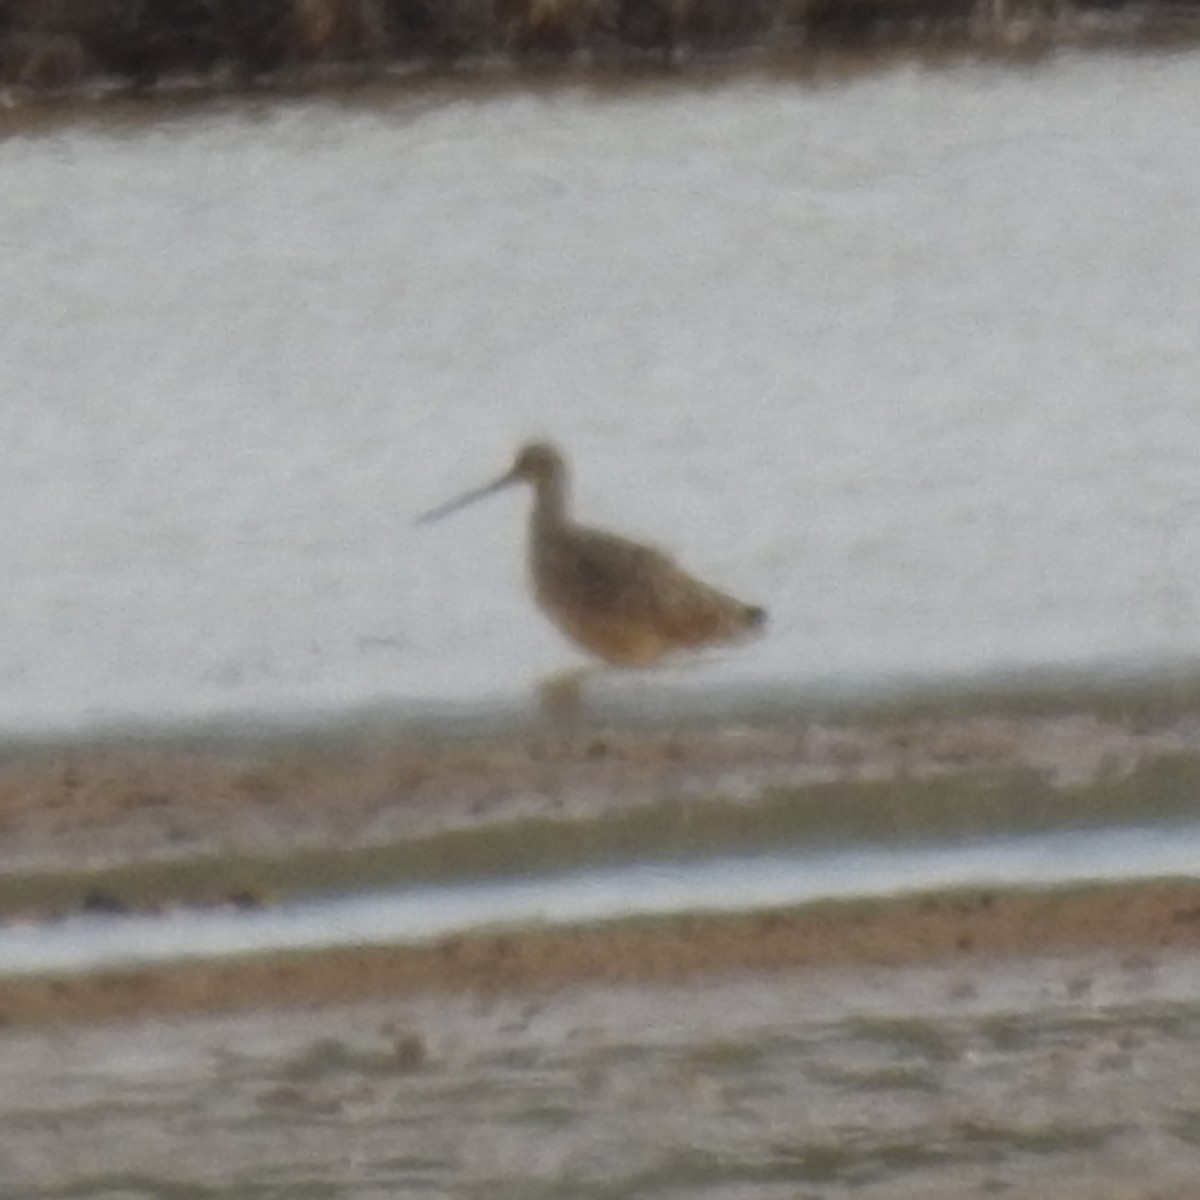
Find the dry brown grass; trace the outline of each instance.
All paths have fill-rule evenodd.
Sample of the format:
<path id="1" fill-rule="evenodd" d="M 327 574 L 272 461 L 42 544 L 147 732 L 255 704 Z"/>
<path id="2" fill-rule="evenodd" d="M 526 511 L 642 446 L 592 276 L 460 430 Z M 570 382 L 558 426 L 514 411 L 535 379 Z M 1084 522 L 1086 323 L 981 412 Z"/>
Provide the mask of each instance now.
<path id="1" fill-rule="evenodd" d="M 960 0 L 8 0 L 0 5 L 0 84 L 16 95 L 76 89 L 102 81 L 141 90 L 167 81 L 236 85 L 381 71 L 394 66 L 503 59 L 565 65 L 586 61 L 672 64 L 729 51 L 806 52 L 824 47 L 961 41 L 964 45 L 1009 45 L 1018 31 L 1023 39 L 1069 33 L 1071 13 L 1115 7 L 1096 0 Z"/>

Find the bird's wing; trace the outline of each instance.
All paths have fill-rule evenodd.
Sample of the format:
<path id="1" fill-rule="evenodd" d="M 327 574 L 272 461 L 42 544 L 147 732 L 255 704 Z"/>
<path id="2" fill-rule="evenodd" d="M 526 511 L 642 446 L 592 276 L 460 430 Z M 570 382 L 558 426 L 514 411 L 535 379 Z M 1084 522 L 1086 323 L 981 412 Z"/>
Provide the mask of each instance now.
<path id="1" fill-rule="evenodd" d="M 664 627 L 693 616 L 697 608 L 707 608 L 724 599 L 718 592 L 685 573 L 668 555 L 657 549 L 606 532 L 577 528 L 572 532 L 570 562 L 560 564 L 562 585 L 578 603 L 597 613 L 604 612 L 625 620 L 652 623 Z"/>
<path id="2" fill-rule="evenodd" d="M 554 546 L 552 555 L 546 564 L 554 576 L 556 584 L 564 592 L 596 609 L 622 608 L 634 600 L 645 575 L 654 568 L 654 559 L 664 557 L 657 551 L 620 537 L 599 531 L 575 527 L 570 532 L 570 536 Z"/>

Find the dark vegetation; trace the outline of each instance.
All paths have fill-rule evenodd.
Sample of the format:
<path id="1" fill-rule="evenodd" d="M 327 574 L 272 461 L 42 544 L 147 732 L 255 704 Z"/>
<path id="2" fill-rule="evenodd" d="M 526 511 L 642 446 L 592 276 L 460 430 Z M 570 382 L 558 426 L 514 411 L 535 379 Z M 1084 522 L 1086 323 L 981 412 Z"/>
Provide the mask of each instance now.
<path id="1" fill-rule="evenodd" d="M 235 86 L 349 74 L 372 75 L 399 68 L 501 60 L 546 65 L 593 62 L 674 64 L 692 57 L 736 50 L 786 51 L 831 45 L 860 45 L 949 38 L 970 41 L 1046 35 L 1105 13 L 1180 15 L 1182 0 L 1153 0 L 1153 9 L 1124 0 L 0 0 L 0 84 L 13 94 L 103 85 L 143 91 L 166 81 Z"/>

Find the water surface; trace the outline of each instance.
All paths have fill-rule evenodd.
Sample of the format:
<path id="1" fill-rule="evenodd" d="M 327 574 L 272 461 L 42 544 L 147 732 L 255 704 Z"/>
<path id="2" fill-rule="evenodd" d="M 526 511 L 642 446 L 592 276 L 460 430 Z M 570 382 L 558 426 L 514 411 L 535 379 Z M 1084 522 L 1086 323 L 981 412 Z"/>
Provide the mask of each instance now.
<path id="1" fill-rule="evenodd" d="M 820 901 L 992 886 L 1052 886 L 1099 880 L 1140 880 L 1200 874 L 1200 824 L 1153 828 L 1115 827 L 938 844 L 920 843 L 889 848 L 856 845 L 820 850 L 798 848 L 760 855 L 713 855 L 681 860 L 625 863 L 561 873 L 541 873 L 330 897 L 286 904 L 276 910 L 167 913 L 163 916 L 83 916 L 52 924 L 18 925 L 0 930 L 0 974 L 56 973 L 178 960 L 374 944 L 415 944 L 450 935 L 506 927 L 587 924 L 602 920 L 696 912 L 750 911 Z"/>
<path id="2" fill-rule="evenodd" d="M 1200 580 L 1200 429 L 1195 404 L 1200 317 L 1195 130 L 1200 58 L 1091 54 L 1026 66 L 898 67 L 815 85 L 758 80 L 600 96 L 583 87 L 352 105 L 305 102 L 223 107 L 161 124 L 68 126 L 1 142 L 0 309 L 5 345 L 0 606 L 0 727 L 32 730 L 131 717 L 155 721 L 244 710 L 284 716 L 380 701 L 417 709 L 444 700 L 526 701 L 531 680 L 579 660 L 533 610 L 522 577 L 523 498 L 513 495 L 433 528 L 412 528 L 413 514 L 504 468 L 517 443 L 533 434 L 558 438 L 577 465 L 577 504 L 585 517 L 671 546 L 689 566 L 772 611 L 770 637 L 680 677 L 683 689 L 873 683 L 895 676 L 988 675 L 1025 666 L 1169 662 L 1196 655 Z"/>

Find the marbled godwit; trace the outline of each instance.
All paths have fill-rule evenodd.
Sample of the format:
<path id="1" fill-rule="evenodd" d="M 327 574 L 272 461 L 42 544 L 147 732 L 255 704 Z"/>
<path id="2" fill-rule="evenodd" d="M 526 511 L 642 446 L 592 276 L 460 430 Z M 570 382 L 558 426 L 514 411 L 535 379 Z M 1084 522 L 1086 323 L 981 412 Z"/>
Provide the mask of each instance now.
<path id="1" fill-rule="evenodd" d="M 688 575 L 663 552 L 625 538 L 576 524 L 569 515 L 567 467 L 558 449 L 546 443 L 533 443 L 521 448 L 511 469 L 491 484 L 468 493 L 421 516 L 420 522 L 435 520 L 510 485 L 526 481 L 534 487 L 535 499 L 530 522 L 529 561 L 536 599 L 550 620 L 572 640 L 607 663 L 625 666 L 648 666 L 676 653 L 738 640 L 765 625 L 766 610 L 744 603 Z"/>

